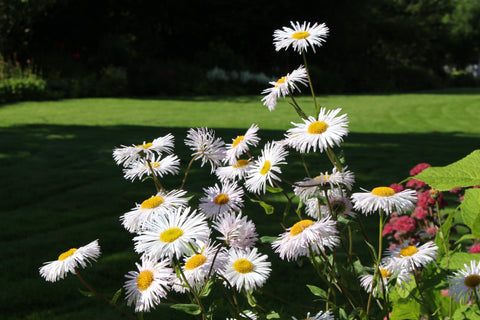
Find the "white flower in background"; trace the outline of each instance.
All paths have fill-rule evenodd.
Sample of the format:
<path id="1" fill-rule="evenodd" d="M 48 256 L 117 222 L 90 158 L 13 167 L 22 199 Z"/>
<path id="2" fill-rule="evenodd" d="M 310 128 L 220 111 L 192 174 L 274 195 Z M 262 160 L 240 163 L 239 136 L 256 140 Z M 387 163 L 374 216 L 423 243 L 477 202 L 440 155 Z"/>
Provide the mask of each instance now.
<path id="1" fill-rule="evenodd" d="M 255 224 L 245 216 L 242 216 L 241 213 L 229 212 L 218 217 L 218 219 L 213 222 L 213 228 L 221 233 L 223 237 L 218 237 L 218 239 L 226 242 L 230 247 L 238 249 L 245 249 L 253 247 L 258 239 L 258 235 L 256 231 Z"/>
<path id="2" fill-rule="evenodd" d="M 60 254 L 57 260 L 46 262 L 39 270 L 40 274 L 46 281 L 55 282 L 65 277 L 69 273 L 75 273 L 75 270 L 80 267 L 85 268 L 91 261 L 95 261 L 100 255 L 100 247 L 97 240 L 96 240 L 86 245 L 78 248 L 72 248 Z"/>
<path id="3" fill-rule="evenodd" d="M 228 254 L 228 259 L 223 274 L 227 281 L 240 292 L 243 288 L 248 292 L 260 287 L 262 287 L 268 278 L 271 271 L 271 263 L 267 261 L 268 256 L 257 252 L 257 248 L 242 250 L 229 249 Z"/>
<path id="4" fill-rule="evenodd" d="M 284 233 L 279 235 L 279 239 L 273 242 L 272 246 L 279 255 L 281 259 L 294 260 L 302 256 L 310 256 L 312 252 L 319 253 L 323 251 L 327 248 L 331 249 L 337 246 L 340 240 L 338 236 L 338 232 L 336 228 L 336 222 L 328 217 L 322 219 L 319 221 L 314 221 L 307 219 L 302 220 L 296 223 Z"/>
<path id="5" fill-rule="evenodd" d="M 265 94 L 265 96 L 262 100 L 264 105 L 271 111 L 275 110 L 277 103 L 278 98 L 293 94 L 294 91 L 300 91 L 300 90 L 297 84 L 308 86 L 308 78 L 306 68 L 301 65 L 299 68 L 275 81 L 269 82 L 271 87 L 264 90 L 261 94 Z"/>
<path id="6" fill-rule="evenodd" d="M 351 210 L 353 206 L 350 200 L 345 197 L 342 196 L 338 197 L 329 197 L 330 207 L 322 202 L 317 198 L 310 198 L 305 201 L 305 211 L 307 215 L 315 219 L 331 216 L 330 208 L 334 213 L 337 217 L 340 216 L 345 217 L 349 216 L 351 217 L 355 217 L 355 213 Z"/>
<path id="7" fill-rule="evenodd" d="M 477 264 L 477 261 L 471 259 L 470 263 L 470 267 L 468 264 L 464 264 L 464 269 L 458 270 L 451 276 L 449 278 L 449 289 L 454 300 L 462 304 L 466 304 L 470 301 L 474 300 L 476 295 L 477 297 L 480 293 L 480 264 Z"/>
<path id="8" fill-rule="evenodd" d="M 203 167 L 205 163 L 209 162 L 211 166 L 211 172 L 213 173 L 217 167 L 221 165 L 221 162 L 224 158 L 226 154 L 225 143 L 221 138 L 216 138 L 214 130 L 213 130 L 204 127 L 200 128 L 194 129 L 189 129 L 187 136 L 185 140 L 185 145 L 189 146 L 193 152 L 192 156 L 202 160 L 201 165 Z"/>
<path id="9" fill-rule="evenodd" d="M 260 139 L 257 134 L 259 129 L 257 125 L 253 124 L 249 128 L 244 135 L 240 135 L 235 138 L 231 144 L 226 144 L 226 161 L 230 164 L 236 164 L 239 157 L 247 151 L 249 150 L 249 146 L 255 147 L 259 144 Z"/>
<path id="10" fill-rule="evenodd" d="M 155 175 L 161 178 L 168 174 L 178 174 L 179 170 L 180 162 L 179 158 L 175 155 L 169 155 L 163 158 L 160 156 L 154 158 L 150 161 L 144 160 L 146 159 L 141 159 L 137 162 L 131 163 L 129 167 L 124 169 L 124 177 L 129 180 L 132 180 L 132 182 L 136 179 L 140 180 L 145 176 L 152 176 L 150 167 L 152 168 L 155 173 Z M 151 162 L 149 166 L 148 162 Z"/>
<path id="11" fill-rule="evenodd" d="M 282 146 L 274 143 L 267 142 L 262 151 L 261 155 L 255 163 L 251 165 L 247 175 L 245 186 L 249 191 L 258 194 L 262 192 L 265 193 L 266 183 L 273 187 L 273 180 L 280 180 L 280 178 L 276 175 L 281 173 L 281 169 L 277 166 L 285 163 L 285 159 L 288 153 Z"/>
<path id="12" fill-rule="evenodd" d="M 361 210 L 364 214 L 368 214 L 382 210 L 387 214 L 390 214 L 395 211 L 400 214 L 415 209 L 415 204 L 417 197 L 416 191 L 410 189 L 406 189 L 397 193 L 391 187 L 376 187 L 370 191 L 355 193 L 351 196 L 353 201 L 355 210 Z"/>
<path id="13" fill-rule="evenodd" d="M 144 142 L 139 145 L 125 146 L 123 145 L 119 148 L 115 148 L 113 152 L 113 157 L 117 165 L 123 164 L 124 167 L 127 167 L 131 164 L 138 161 L 143 158 L 151 160 L 155 158 L 155 155 L 161 155 L 162 153 L 166 153 L 170 154 L 173 152 L 174 142 L 174 136 L 170 133 L 166 135 L 155 139 L 151 142 Z"/>
<path id="14" fill-rule="evenodd" d="M 321 311 L 315 315 L 311 315 L 310 312 L 308 312 L 306 318 L 303 320 L 335 320 L 334 315 L 330 312 L 332 311 L 324 311 L 326 312 Z M 292 316 L 292 318 L 293 320 L 297 320 L 298 319 Z"/>
<path id="15" fill-rule="evenodd" d="M 235 163 L 229 166 L 220 167 L 216 169 L 216 174 L 219 179 L 223 182 L 227 180 L 240 180 L 244 178 L 252 163 L 246 159 L 240 159 L 235 161 Z"/>
<path id="16" fill-rule="evenodd" d="M 321 24 L 315 23 L 310 27 L 310 22 L 301 24 L 298 22 L 294 23 L 291 21 L 290 23 L 292 27 L 284 27 L 281 29 L 274 30 L 274 44 L 277 52 L 284 48 L 286 51 L 291 45 L 293 49 L 299 53 L 306 52 L 309 46 L 310 46 L 315 53 L 315 46 L 320 47 L 327 37 L 329 30 L 324 23 Z"/>
<path id="17" fill-rule="evenodd" d="M 339 188 L 346 188 L 351 190 L 355 179 L 354 174 L 350 171 L 346 170 L 338 171 L 335 167 L 330 175 L 329 172 L 321 173 L 317 176 L 313 178 L 305 178 L 303 181 L 295 182 L 294 192 L 301 200 L 305 201 L 310 198 L 319 196 L 323 196 L 322 190 L 326 189 L 324 190 Z"/>
<path id="18" fill-rule="evenodd" d="M 386 256 L 389 260 L 387 268 L 396 272 L 404 270 L 408 272 L 414 271 L 415 269 L 423 267 L 437 259 L 438 253 L 438 248 L 433 241 L 429 241 L 420 246 L 416 245 L 410 245 L 406 242 L 401 246 L 387 249 L 387 254 Z"/>
<path id="19" fill-rule="evenodd" d="M 190 213 L 190 207 L 180 208 L 175 211 L 168 211 L 164 214 L 155 217 L 150 221 L 145 222 L 144 227 L 134 239 L 136 252 L 141 253 L 152 259 L 161 259 L 165 257 L 171 258 L 175 256 L 179 258 L 192 252 L 191 246 L 200 246 L 208 240 L 210 233 L 210 229 L 207 223 L 205 215 L 201 213 L 197 213 L 196 210 Z"/>
<path id="20" fill-rule="evenodd" d="M 287 130 L 286 138 L 290 146 L 302 153 L 308 153 L 311 149 L 316 153 L 317 149 L 321 152 L 335 146 L 339 146 L 343 139 L 348 133 L 348 121 L 346 113 L 339 116 L 337 116 L 341 109 L 342 108 L 326 111 L 326 108 L 321 108 L 318 117 L 309 116 L 308 119 L 303 119 L 304 123 L 291 123 L 296 127 Z"/>
<path id="21" fill-rule="evenodd" d="M 184 258 L 184 264 L 182 267 L 183 273 L 190 287 L 199 289 L 204 285 L 207 278 L 212 276 L 216 273 L 222 272 L 227 260 L 227 251 L 219 245 L 215 245 L 209 242 L 207 242 L 201 249 L 200 253 L 194 253 Z M 176 283 L 173 288 L 179 292 L 184 292 L 188 287 L 182 278 L 176 280 Z"/>
<path id="22" fill-rule="evenodd" d="M 141 230 L 143 226 L 147 221 L 149 222 L 156 216 L 162 215 L 169 211 L 174 211 L 182 207 L 186 207 L 188 204 L 188 200 L 185 196 L 187 192 L 183 190 L 172 190 L 167 192 L 160 191 L 154 196 L 147 199 L 140 204 L 136 204 L 136 207 L 131 210 L 120 217 L 123 226 L 130 232 L 137 232 Z"/>
<path id="23" fill-rule="evenodd" d="M 204 213 L 208 219 L 209 218 L 216 217 L 230 211 L 240 211 L 243 206 L 243 198 L 244 193 L 243 189 L 234 182 L 225 181 L 220 187 L 216 184 L 214 187 L 204 188 L 205 197 L 200 198 L 199 210 Z"/>
<path id="24" fill-rule="evenodd" d="M 141 264 L 136 263 L 138 271 L 130 271 L 125 277 L 128 279 L 125 283 L 124 287 L 128 306 L 135 304 L 135 312 L 147 312 L 149 311 L 161 302 L 161 298 L 165 298 L 172 282 L 175 278 L 174 270 L 168 266 L 169 262 L 165 260 L 159 262 L 153 261 L 143 257 Z"/>
<path id="25" fill-rule="evenodd" d="M 394 285 L 401 286 L 403 289 L 404 284 L 412 280 L 411 274 L 405 270 L 401 270 L 396 273 L 392 270 L 390 270 L 384 262 L 380 266 L 379 270 L 382 281 L 382 284 L 378 283 L 378 278 L 376 284 L 373 294 L 376 296 L 378 292 L 383 296 L 384 292 L 387 293 L 389 292 L 388 281 L 392 276 L 396 278 Z M 371 293 L 373 282 L 373 274 L 369 273 L 360 276 L 360 283 L 367 293 Z"/>
<path id="26" fill-rule="evenodd" d="M 257 315 L 255 314 L 251 311 L 244 311 L 240 314 L 240 318 L 239 319 L 233 318 L 226 318 L 226 320 L 239 320 L 244 319 L 253 320 L 257 320 Z"/>

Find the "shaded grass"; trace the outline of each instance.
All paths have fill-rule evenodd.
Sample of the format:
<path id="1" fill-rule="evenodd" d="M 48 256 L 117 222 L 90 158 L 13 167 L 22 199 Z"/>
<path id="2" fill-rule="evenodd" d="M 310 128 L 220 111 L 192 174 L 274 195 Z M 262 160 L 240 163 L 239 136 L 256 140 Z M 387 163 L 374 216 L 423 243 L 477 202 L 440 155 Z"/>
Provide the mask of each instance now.
<path id="1" fill-rule="evenodd" d="M 152 139 L 170 132 L 176 136 L 176 151 L 185 165 L 189 159 L 189 152 L 182 143 L 189 126 L 207 126 L 216 128 L 217 134 L 227 141 L 239 134 L 252 122 L 259 123 L 263 139 L 280 139 L 289 121 L 296 118 L 287 105 L 278 107 L 278 112 L 270 113 L 262 109 L 257 97 L 210 100 L 200 98 L 195 101 L 111 99 L 85 99 L 38 103 L 21 103 L 0 108 L 0 158 L 1 200 L 0 251 L 4 258 L 0 264 L 0 283 L 4 289 L 0 294 L 0 319 L 118 319 L 122 316 L 99 300 L 82 297 L 77 290 L 82 286 L 73 276 L 54 284 L 43 282 L 37 271 L 44 261 L 54 260 L 61 251 L 99 238 L 103 253 L 100 260 L 82 274 L 106 295 L 112 295 L 123 283 L 125 273 L 133 269 L 138 258 L 134 252 L 131 237 L 120 225 L 118 217 L 152 193 L 151 181 L 131 183 L 123 179 L 121 169 L 115 165 L 111 157 L 112 147 Z M 421 161 L 435 165 L 446 165 L 466 155 L 479 146 L 480 131 L 479 127 L 480 95 L 453 95 L 417 94 L 386 96 L 345 96 L 319 97 L 320 102 L 331 107 L 342 106 L 349 114 L 351 132 L 343 146 L 349 169 L 357 174 L 356 190 L 400 181 L 407 177 L 409 169 Z M 271 254 L 275 267 L 265 289 L 282 295 L 299 304 L 310 304 L 312 296 L 305 287 L 299 287 L 297 275 L 309 279 L 315 278 L 311 268 L 281 261 Z M 247 203 L 246 211 L 256 223 L 260 234 L 274 236 L 282 231 L 277 224 L 251 203 Z M 199 169 L 197 164 L 186 186 L 192 194 L 199 195 L 209 178 L 209 168 Z M 146 317 L 168 319 L 185 318 L 183 313 L 161 309 Z M 309 156 L 312 172 L 331 170 L 330 165 L 322 158 Z M 292 155 L 289 159 L 293 169 L 284 172 L 288 178 L 303 176 L 301 167 Z M 167 188 L 178 187 L 180 177 L 168 177 L 164 182 Z M 287 317 L 298 310 L 287 305 L 277 303 Z M 283 209 L 276 197 L 270 197 L 271 201 L 281 213 Z M 238 114 L 230 119 L 223 116 L 236 109 Z M 267 305 L 276 303 L 263 294 Z M 271 253 L 269 247 L 261 245 L 262 251 Z M 372 230 L 376 231 L 375 220 L 371 220 Z"/>

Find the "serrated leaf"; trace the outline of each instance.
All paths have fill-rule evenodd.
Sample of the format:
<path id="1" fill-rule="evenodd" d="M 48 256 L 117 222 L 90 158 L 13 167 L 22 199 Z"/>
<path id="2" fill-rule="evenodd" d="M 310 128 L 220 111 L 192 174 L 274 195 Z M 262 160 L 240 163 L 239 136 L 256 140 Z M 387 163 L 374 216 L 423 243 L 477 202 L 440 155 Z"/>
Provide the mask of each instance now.
<path id="1" fill-rule="evenodd" d="M 327 299 L 327 295 L 326 291 L 318 287 L 313 285 L 308 285 L 308 284 L 306 285 L 312 293 L 313 294 L 316 296 L 317 296 L 326 300 Z"/>
<path id="2" fill-rule="evenodd" d="M 115 305 L 120 296 L 122 292 L 122 288 L 120 288 L 120 289 L 116 291 L 112 298 L 110 302 L 111 305 Z"/>
<path id="3" fill-rule="evenodd" d="M 433 188 L 440 191 L 447 191 L 457 187 L 468 187 L 480 185 L 480 150 L 476 150 L 462 159 L 449 165 L 442 167 L 431 167 L 427 168 L 414 177 L 416 179 L 424 182 Z"/>
<path id="4" fill-rule="evenodd" d="M 266 185 L 266 191 L 270 192 L 271 193 L 279 193 L 283 191 L 283 189 L 281 188 L 274 188 L 268 185 Z"/>
<path id="5" fill-rule="evenodd" d="M 197 315 L 201 313 L 201 310 L 199 306 L 195 304 L 174 304 L 169 307 L 171 308 L 182 311 L 188 314 Z"/>
<path id="6" fill-rule="evenodd" d="M 476 238 L 480 238 L 480 189 L 476 188 L 471 189 L 467 189 L 465 192 L 465 196 L 460 206 L 463 221 L 471 230 L 472 235 L 476 236 Z"/>

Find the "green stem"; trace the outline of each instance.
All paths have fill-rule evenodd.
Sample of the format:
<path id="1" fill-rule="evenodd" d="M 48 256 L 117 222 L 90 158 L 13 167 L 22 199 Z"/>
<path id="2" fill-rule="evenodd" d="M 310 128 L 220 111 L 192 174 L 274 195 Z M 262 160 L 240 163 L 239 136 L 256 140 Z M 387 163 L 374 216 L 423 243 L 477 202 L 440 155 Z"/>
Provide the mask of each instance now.
<path id="1" fill-rule="evenodd" d="M 306 57 L 306 55 L 304 51 L 302 51 L 302 55 L 304 62 L 305 67 L 307 74 L 309 84 L 314 103 L 317 117 L 320 111 L 319 107 L 317 104 L 314 91 L 313 86 L 309 72 Z"/>
<path id="2" fill-rule="evenodd" d="M 157 190 L 157 194 L 161 189 L 164 193 L 166 193 L 165 190 L 160 182 L 157 177 L 154 171 L 150 161 L 147 159 L 145 159 L 152 174 L 152 177 L 154 181 L 155 186 Z"/>
<path id="3" fill-rule="evenodd" d="M 418 279 L 418 270 L 415 265 L 414 273 L 414 277 L 417 288 L 422 301 L 425 308 L 427 309 L 428 314 L 427 316 L 429 320 L 433 314 L 432 310 L 429 303 L 428 302 L 425 297 L 423 290 L 420 285 L 420 281 Z"/>
<path id="4" fill-rule="evenodd" d="M 384 223 L 383 219 L 384 213 L 382 209 L 380 209 L 379 233 L 378 246 L 378 252 L 376 264 L 374 273 L 372 281 L 371 292 L 370 290 L 367 306 L 366 314 L 367 318 L 370 311 L 372 296 L 373 296 L 374 288 L 376 287 L 377 279 L 379 275 L 380 264 L 382 252 L 382 245 L 383 235 L 382 237 L 383 229 L 383 223 Z M 383 281 L 380 281 L 382 286 L 383 286 Z"/>
<path id="5" fill-rule="evenodd" d="M 441 218 L 440 213 L 439 202 L 438 204 L 437 198 L 435 202 L 436 204 L 437 218 L 438 220 L 440 236 L 441 236 L 447 260 L 446 267 L 447 271 L 449 268 L 449 261 L 450 259 L 449 254 L 449 250 L 447 246 L 447 239 L 445 239 L 445 236 L 443 231 Z"/>
<path id="6" fill-rule="evenodd" d="M 182 181 L 182 183 L 179 189 L 182 190 L 185 184 L 187 176 L 191 167 L 193 163 L 198 157 L 199 155 L 197 154 L 192 158 L 187 167 L 184 177 Z"/>
<path id="7" fill-rule="evenodd" d="M 124 315 L 133 320 L 137 320 L 137 318 L 132 315 L 122 308 L 117 305 L 112 303 L 112 301 L 92 288 L 83 278 L 78 271 L 76 267 L 75 269 L 74 268 L 75 272 L 76 275 L 83 284 L 94 294 L 111 305 L 112 305 L 118 310 L 124 314 Z"/>
<path id="8" fill-rule="evenodd" d="M 294 108 L 299 116 L 303 119 L 308 119 L 308 117 L 298 104 L 294 98 L 294 97 L 290 91 L 290 90 L 286 89 L 288 90 L 289 97 L 292 99 L 292 103 L 291 104 Z"/>

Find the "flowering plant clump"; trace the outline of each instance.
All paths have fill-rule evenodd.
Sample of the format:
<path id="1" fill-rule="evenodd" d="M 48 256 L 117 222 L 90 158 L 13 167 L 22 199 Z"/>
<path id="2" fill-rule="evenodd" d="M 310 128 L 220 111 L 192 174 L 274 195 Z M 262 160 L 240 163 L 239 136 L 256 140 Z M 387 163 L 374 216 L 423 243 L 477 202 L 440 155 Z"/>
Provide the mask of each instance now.
<path id="1" fill-rule="evenodd" d="M 466 252 L 474 240 L 480 238 L 480 190 L 471 187 L 480 184 L 480 150 L 449 166 L 436 168 L 422 163 L 409 173 L 415 177 L 402 184 L 354 189 L 355 174 L 349 170 L 341 153 L 341 145 L 348 135 L 349 117 L 339 108 L 330 110 L 317 104 L 308 69 L 306 55 L 308 49 L 313 52 L 325 42 L 329 31 L 325 24 L 292 22 L 291 26 L 273 32 L 276 51 L 292 49 L 303 57 L 303 65 L 282 77 L 263 92 L 263 104 L 271 111 L 275 110 L 279 99 L 288 98 L 300 118 L 276 141 L 261 141 L 258 126 L 254 124 L 242 135 L 226 142 L 212 129 L 201 127 L 188 130 L 184 144 L 192 151 L 189 163 L 184 167 L 175 153 L 175 137 L 170 133 L 148 142 L 115 148 L 112 159 L 123 168 L 125 180 L 153 180 L 153 190 L 119 217 L 119 222 L 130 232 L 139 263 L 126 273 L 123 287 L 111 300 L 98 293 L 81 277 L 78 269 L 101 256 L 98 240 L 78 249 L 71 249 L 39 269 L 46 281 L 56 281 L 74 272 L 88 288 L 132 319 L 136 319 L 128 307 L 140 318 L 154 309 L 165 305 L 200 319 L 270 319 L 306 317 L 310 319 L 386 319 L 455 318 L 480 315 L 478 292 L 480 273 L 476 255 Z M 313 294 L 303 300 L 308 310 L 299 309 L 295 314 L 282 315 L 282 305 L 289 303 L 289 292 L 278 298 L 278 308 L 273 304 L 263 305 L 263 287 L 269 282 L 279 262 L 291 267 L 295 286 L 304 285 Z M 187 179 L 195 163 L 209 168 L 212 179 L 204 181 L 203 195 L 195 199 L 188 187 Z M 259 205 L 278 227 L 274 234 L 260 235 L 245 201 Z M 445 205 L 442 192 L 461 187 L 463 201 L 459 207 L 448 212 L 440 211 Z M 304 86 L 309 86 L 314 109 L 307 113 L 292 96 Z M 378 241 L 372 242 L 363 222 L 367 221 L 378 221 Z M 270 193 L 285 198 L 283 214 L 278 214 L 278 205 L 269 204 Z M 316 277 L 302 277 L 296 275 L 305 261 Z M 292 180 L 285 177 L 298 164 L 306 172 Z M 167 188 L 164 176 L 179 176 L 176 186 Z M 325 157 L 331 164 L 326 168 L 319 168 L 319 157 Z M 453 234 L 452 228 L 461 224 L 467 232 Z M 120 307 L 118 299 L 124 292 L 127 308 Z M 220 291 L 221 299 L 213 298 L 215 290 Z M 393 242 L 387 249 L 387 239 Z"/>

